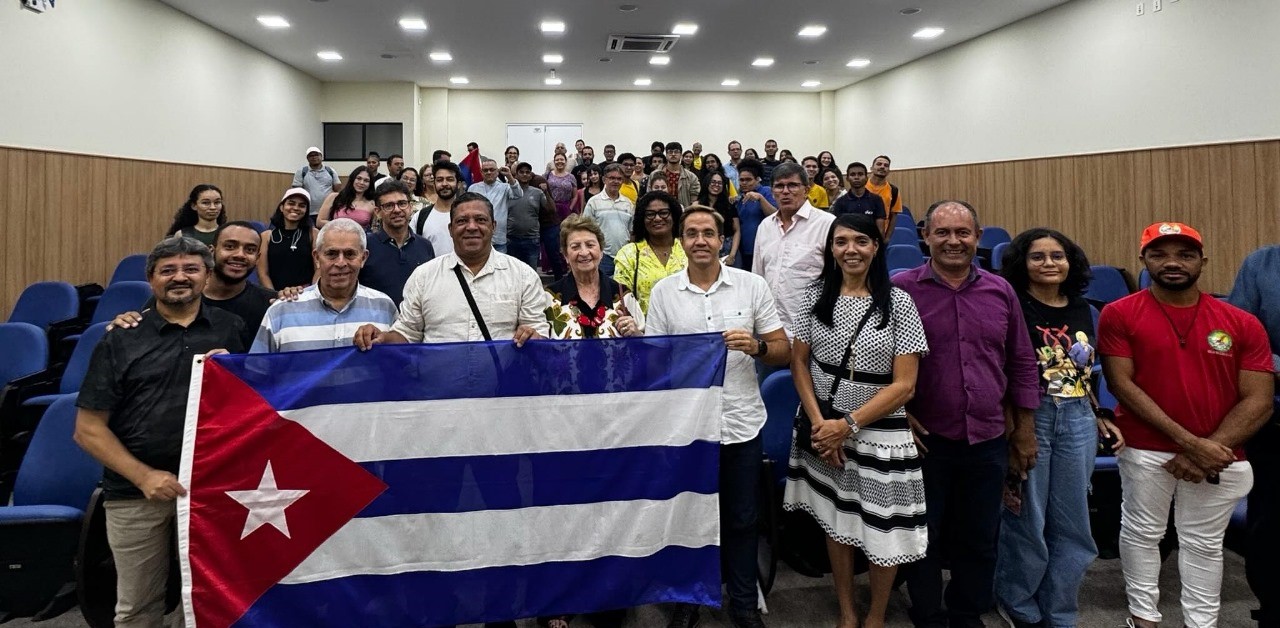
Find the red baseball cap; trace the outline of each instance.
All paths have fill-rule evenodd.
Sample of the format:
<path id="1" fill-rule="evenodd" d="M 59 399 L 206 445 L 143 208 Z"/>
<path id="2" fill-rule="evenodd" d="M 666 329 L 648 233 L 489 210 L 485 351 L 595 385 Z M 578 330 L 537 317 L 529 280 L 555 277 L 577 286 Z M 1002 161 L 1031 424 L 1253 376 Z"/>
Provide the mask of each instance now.
<path id="1" fill-rule="evenodd" d="M 1179 237 L 1193 241 L 1197 247 L 1203 249 L 1203 239 L 1197 230 L 1186 224 L 1174 222 L 1159 222 L 1148 226 L 1142 233 L 1140 244 L 1140 252 L 1145 251 L 1145 249 L 1158 240 L 1166 238 Z"/>

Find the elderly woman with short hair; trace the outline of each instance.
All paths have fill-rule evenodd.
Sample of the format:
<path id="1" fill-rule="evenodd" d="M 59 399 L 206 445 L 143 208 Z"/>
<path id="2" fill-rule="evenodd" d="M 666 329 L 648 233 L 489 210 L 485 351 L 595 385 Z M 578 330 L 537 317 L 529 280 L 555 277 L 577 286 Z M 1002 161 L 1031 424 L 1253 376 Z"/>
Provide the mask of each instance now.
<path id="1" fill-rule="evenodd" d="M 604 235 L 599 225 L 590 218 L 572 215 L 560 224 L 560 251 L 568 263 L 569 273 L 546 288 L 554 298 L 548 313 L 552 338 L 571 339 L 620 336 L 614 325 L 619 315 L 619 303 L 621 291 L 617 283 L 600 270 L 600 263 L 604 255 Z"/>

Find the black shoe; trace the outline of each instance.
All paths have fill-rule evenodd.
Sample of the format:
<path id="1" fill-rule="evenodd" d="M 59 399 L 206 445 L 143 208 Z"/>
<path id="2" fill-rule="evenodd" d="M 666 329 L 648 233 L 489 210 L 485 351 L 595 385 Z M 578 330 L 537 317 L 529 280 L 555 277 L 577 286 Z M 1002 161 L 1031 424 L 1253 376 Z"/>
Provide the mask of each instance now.
<path id="1" fill-rule="evenodd" d="M 699 606 L 694 604 L 679 603 L 681 604 L 676 604 L 672 616 L 668 623 L 668 628 L 694 628 L 699 625 L 700 621 Z"/>
<path id="2" fill-rule="evenodd" d="M 741 610 L 734 610 L 730 611 L 730 616 L 732 623 L 735 628 L 766 628 L 759 611 L 755 609 L 743 611 Z"/>

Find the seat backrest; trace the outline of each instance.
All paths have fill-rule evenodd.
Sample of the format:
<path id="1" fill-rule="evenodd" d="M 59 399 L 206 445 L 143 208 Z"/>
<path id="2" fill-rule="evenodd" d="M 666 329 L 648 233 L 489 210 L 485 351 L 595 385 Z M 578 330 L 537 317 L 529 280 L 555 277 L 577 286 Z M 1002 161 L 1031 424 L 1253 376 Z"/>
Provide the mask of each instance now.
<path id="1" fill-rule="evenodd" d="M 919 240 L 916 232 L 914 228 L 909 228 L 898 227 L 894 229 L 889 242 L 890 245 L 898 245 L 917 246 Z"/>
<path id="2" fill-rule="evenodd" d="M 1118 401 L 1109 390 L 1105 377 L 1100 371 L 1098 374 L 1098 383 L 1096 393 L 1098 403 L 1101 408 L 1113 410 L 1118 406 Z"/>
<path id="3" fill-rule="evenodd" d="M 20 295 L 9 317 L 7 322 L 23 322 L 32 324 L 42 329 L 47 329 L 50 323 L 76 318 L 79 313 L 79 298 L 74 286 L 65 282 L 51 281 L 31 284 Z"/>
<path id="4" fill-rule="evenodd" d="M 1139 272 L 1138 283 L 1138 289 L 1145 289 L 1151 286 L 1151 277 L 1149 272 L 1145 267 Z"/>
<path id="5" fill-rule="evenodd" d="M 82 333 L 68 361 L 61 380 L 59 392 L 63 394 L 75 393 L 79 391 L 82 382 L 86 374 L 94 348 L 106 332 L 109 322 L 101 322 L 90 326 Z"/>
<path id="6" fill-rule="evenodd" d="M 1010 245 L 1010 243 L 1001 243 L 993 247 L 991 255 L 991 268 L 995 271 L 999 271 L 1003 269 L 1003 258 L 1005 253 Z"/>
<path id="7" fill-rule="evenodd" d="M 924 263 L 924 257 L 917 245 L 913 244 L 911 245 L 890 245 L 887 250 L 886 257 L 886 261 L 889 269 L 893 269 L 902 268 L 906 269 L 918 267 Z"/>
<path id="8" fill-rule="evenodd" d="M 1092 265 L 1091 270 L 1093 275 L 1085 295 L 1087 299 L 1103 303 L 1110 303 L 1126 296 L 1130 293 L 1128 284 L 1120 270 L 1112 266 L 1100 265 Z"/>
<path id="9" fill-rule="evenodd" d="M 122 281 L 113 283 L 107 287 L 100 299 L 90 323 L 110 322 L 119 314 L 130 311 L 140 311 L 145 303 L 152 295 L 152 290 L 150 284 L 144 281 Z"/>
<path id="10" fill-rule="evenodd" d="M 75 396 L 62 396 L 52 404 L 38 423 L 19 470 L 13 493 L 14 505 L 59 505 L 84 510 L 94 490 L 102 477 L 103 467 L 74 442 L 76 415 Z"/>
<path id="11" fill-rule="evenodd" d="M 145 273 L 147 255 L 143 254 L 133 254 L 121 259 L 117 265 L 110 280 L 109 284 L 114 284 L 123 281 L 146 281 L 146 271 Z"/>
<path id="12" fill-rule="evenodd" d="M 254 228 L 258 233 L 260 233 L 267 230 L 268 227 L 264 223 L 257 221 L 252 220 L 248 221 Z"/>
<path id="13" fill-rule="evenodd" d="M 904 212 L 897 214 L 895 218 L 895 228 L 905 228 L 911 230 L 914 234 L 916 231 L 916 223 L 911 215 L 904 211 Z"/>
<path id="14" fill-rule="evenodd" d="M 29 323 L 15 322 L 0 324 L 0 347 L 3 347 L 5 355 L 0 357 L 0 386 L 19 378 L 34 374 L 46 369 L 48 365 L 49 346 L 44 330 Z"/>
<path id="15" fill-rule="evenodd" d="M 901 208 L 901 211 L 899 215 L 904 215 L 912 219 L 912 223 L 914 226 L 914 218 L 911 211 L 910 207 L 909 207 L 904 204 Z"/>
<path id="16" fill-rule="evenodd" d="M 792 441 L 792 428 L 800 403 L 790 370 L 782 370 L 771 374 L 765 379 L 760 388 L 766 411 L 766 421 L 761 431 L 762 445 L 765 456 L 774 461 L 775 481 L 781 481 L 779 474 L 785 474 L 788 463 Z"/>
<path id="17" fill-rule="evenodd" d="M 1012 238 L 1007 230 L 1001 227 L 995 226 L 984 226 L 979 242 L 978 247 L 982 249 L 992 249 L 998 244 L 1011 242 Z"/>

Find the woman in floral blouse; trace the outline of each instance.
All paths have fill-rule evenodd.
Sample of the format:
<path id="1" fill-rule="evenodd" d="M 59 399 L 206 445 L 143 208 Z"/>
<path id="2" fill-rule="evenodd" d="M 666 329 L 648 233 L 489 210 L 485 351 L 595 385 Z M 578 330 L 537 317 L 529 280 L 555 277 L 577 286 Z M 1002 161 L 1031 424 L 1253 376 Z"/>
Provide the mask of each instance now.
<path id="1" fill-rule="evenodd" d="M 547 313 L 553 338 L 570 339 L 620 336 L 614 324 L 619 314 L 621 292 L 617 283 L 600 271 L 599 264 L 603 257 L 604 234 L 594 220 L 572 214 L 560 224 L 560 240 L 561 252 L 567 261 L 570 273 L 547 287 L 554 299 Z"/>

